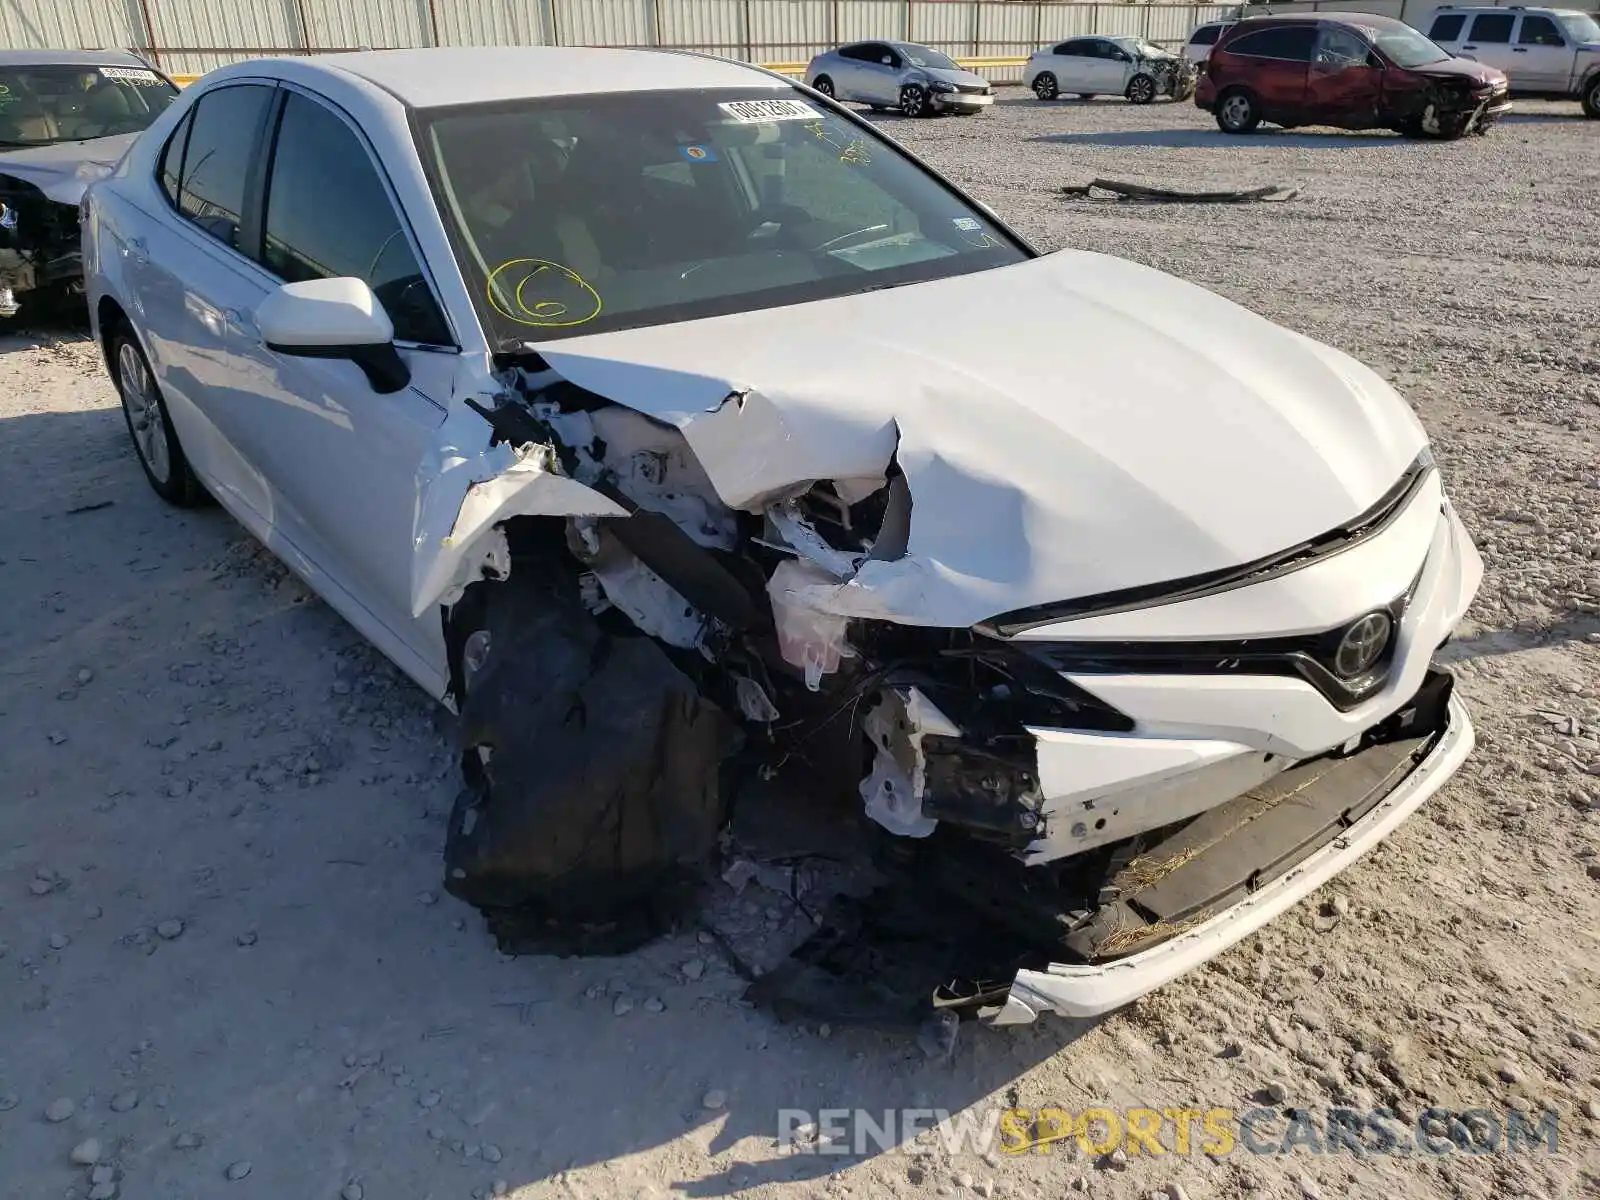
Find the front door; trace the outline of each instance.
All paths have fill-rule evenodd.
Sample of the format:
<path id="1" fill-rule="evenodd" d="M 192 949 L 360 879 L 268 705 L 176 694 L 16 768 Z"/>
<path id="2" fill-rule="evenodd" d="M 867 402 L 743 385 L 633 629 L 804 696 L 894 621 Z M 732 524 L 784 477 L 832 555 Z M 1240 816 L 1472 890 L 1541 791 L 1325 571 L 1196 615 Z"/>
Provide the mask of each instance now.
<path id="1" fill-rule="evenodd" d="M 873 104 L 893 106 L 899 103 L 900 75 L 904 65 L 901 56 L 886 44 L 874 43 L 871 47 L 870 57 L 861 66 L 864 85 L 864 99 Z"/>
<path id="2" fill-rule="evenodd" d="M 1310 117 L 1365 128 L 1375 124 L 1382 93 L 1384 71 L 1365 40 L 1348 27 L 1322 22 L 1312 63 L 1307 74 L 1306 104 Z"/>
<path id="3" fill-rule="evenodd" d="M 1516 82 L 1519 87 L 1528 91 L 1544 91 L 1565 93 L 1568 89 L 1575 57 L 1575 48 L 1567 39 L 1558 25 L 1548 15 L 1524 14 L 1519 22 L 1511 55 L 1516 65 Z"/>

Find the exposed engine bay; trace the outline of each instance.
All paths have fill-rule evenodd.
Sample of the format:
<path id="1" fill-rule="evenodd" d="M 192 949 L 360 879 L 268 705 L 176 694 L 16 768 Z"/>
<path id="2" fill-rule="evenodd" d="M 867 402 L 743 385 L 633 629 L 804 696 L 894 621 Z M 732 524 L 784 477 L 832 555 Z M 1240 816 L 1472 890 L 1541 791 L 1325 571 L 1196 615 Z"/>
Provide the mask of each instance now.
<path id="1" fill-rule="evenodd" d="M 824 858 L 837 886 L 813 889 L 805 904 L 813 930 L 782 964 L 746 965 L 753 999 L 786 1014 L 895 1027 L 939 1016 L 1003 1013 L 1017 972 L 1111 963 L 1203 924 L 1266 880 L 1326 847 L 1424 760 L 1448 725 L 1450 676 L 1435 671 L 1393 716 L 1326 754 L 1234 753 L 1178 779 L 1195 785 L 1178 799 L 1153 775 L 1142 803 L 1049 803 L 1039 740 L 1129 734 L 1136 722 L 1065 675 L 1071 647 L 1006 637 L 998 621 L 957 628 L 889 621 L 840 596 L 867 568 L 906 560 L 919 503 L 893 449 L 881 475 L 816 480 L 727 502 L 679 429 L 576 385 L 533 353 L 498 360 L 499 396 L 466 403 L 488 422 L 510 467 L 469 487 L 447 543 L 477 538 L 480 551 L 428 591 L 444 608 L 453 700 L 462 716 L 465 789 L 451 818 L 445 887 L 481 910 L 507 952 L 621 953 L 683 920 L 715 861 L 761 859 L 762 849 L 738 836 L 742 806 L 767 804 L 760 782 L 799 774 L 788 800 L 830 831 Z M 1347 648 L 1335 643 L 1260 644 L 1291 673 Z M 1369 515 L 1371 528 L 1385 527 L 1416 494 L 1426 470 L 1414 471 Z M 1216 672 L 1237 669 L 1232 647 L 1199 647 Z M 1017 628 L 1052 618 L 1015 613 Z M 720 406 L 743 406 L 749 397 L 733 391 Z"/>
<path id="2" fill-rule="evenodd" d="M 77 207 L 52 200 L 36 185 L 0 173 L 0 318 L 15 316 L 19 310 L 21 294 L 46 289 L 82 290 L 82 277 Z"/>

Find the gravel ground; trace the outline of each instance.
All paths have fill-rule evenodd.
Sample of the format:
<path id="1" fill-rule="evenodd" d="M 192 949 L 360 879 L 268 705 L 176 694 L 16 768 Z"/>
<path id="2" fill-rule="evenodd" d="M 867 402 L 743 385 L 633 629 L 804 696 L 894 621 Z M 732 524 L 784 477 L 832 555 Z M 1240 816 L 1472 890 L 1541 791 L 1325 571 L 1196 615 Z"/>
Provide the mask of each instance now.
<path id="1" fill-rule="evenodd" d="M 878 1035 L 783 1026 L 738 1004 L 739 981 L 692 932 L 613 961 L 502 960 L 470 911 L 437 893 L 444 816 L 454 789 L 447 720 L 220 512 L 164 509 L 141 480 L 102 367 L 80 334 L 0 341 L 0 672 L 0 1190 L 6 1197 L 525 1197 L 1002 1195 L 1020 1197 L 1574 1197 L 1600 1194 L 1600 409 L 1600 354 L 1589 315 L 1600 258 L 1600 154 L 1575 106 L 1529 104 L 1486 138 L 1435 146 L 1381 136 L 1304 133 L 1225 139 L 1193 107 L 1007 100 L 981 119 L 883 123 L 1045 247 L 1092 246 L 1175 272 L 1366 359 L 1396 381 L 1420 412 L 1490 569 L 1478 606 L 1450 653 L 1480 725 L 1480 749 L 1460 776 L 1387 844 L 1317 898 L 1197 974 L 1102 1022 L 964 1033 L 950 1062 Z M 1322 1122 L 1328 1106 L 1557 1111 L 1559 1152 L 1377 1156 L 1193 1152 L 1102 1161 L 1075 1150 L 986 1159 L 942 1150 L 836 1158 L 777 1154 L 778 1110 L 856 1106 L 987 1111 L 1001 1105 L 1300 1108 Z M 1291 184 L 1301 199 L 1279 207 L 1134 206 L 1066 200 L 1058 187 L 1098 175 L 1183 186 Z M 1290 1122 L 1276 1115 L 1263 1136 L 1282 1141 Z"/>

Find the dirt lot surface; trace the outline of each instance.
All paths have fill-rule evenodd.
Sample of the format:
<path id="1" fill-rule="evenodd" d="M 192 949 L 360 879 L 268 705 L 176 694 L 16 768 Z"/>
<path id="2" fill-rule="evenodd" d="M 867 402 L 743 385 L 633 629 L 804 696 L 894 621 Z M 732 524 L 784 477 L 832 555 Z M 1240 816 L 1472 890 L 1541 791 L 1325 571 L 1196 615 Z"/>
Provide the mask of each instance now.
<path id="1" fill-rule="evenodd" d="M 1600 254 L 1600 129 L 1569 105 L 1528 104 L 1488 137 L 1445 146 L 1325 132 L 1225 139 L 1192 107 L 1008 100 L 982 119 L 884 123 L 1040 243 L 1117 252 L 1194 280 L 1376 365 L 1416 404 L 1490 570 L 1472 619 L 1449 651 L 1481 730 L 1477 756 L 1388 844 L 1317 898 L 1202 971 L 1093 1026 L 1054 1021 L 1012 1032 L 965 1029 L 949 1062 L 879 1034 L 785 1026 L 737 1002 L 742 984 L 692 930 L 622 960 L 502 959 L 472 912 L 438 893 L 443 823 L 455 790 L 449 720 L 217 510 L 164 509 L 140 477 L 112 388 L 81 332 L 0 342 L 0 1193 L 7 1197 L 458 1197 L 806 1196 L 1571 1197 L 1600 1195 L 1600 356 L 1593 319 Z M 983 1115 L 1005 1105 L 1273 1109 L 1257 1141 L 1283 1142 L 1295 1107 L 1322 1130 L 1329 1107 L 1557 1112 L 1558 1152 L 1374 1155 L 1197 1151 L 1107 1161 L 1068 1146 L 1017 1157 L 922 1151 L 838 1157 L 778 1154 L 779 1110 L 934 1108 Z M 1297 202 L 1236 208 L 1097 204 L 1057 194 L 1096 175 L 1178 185 L 1296 185 Z M 781 901 L 746 893 L 754 924 Z"/>

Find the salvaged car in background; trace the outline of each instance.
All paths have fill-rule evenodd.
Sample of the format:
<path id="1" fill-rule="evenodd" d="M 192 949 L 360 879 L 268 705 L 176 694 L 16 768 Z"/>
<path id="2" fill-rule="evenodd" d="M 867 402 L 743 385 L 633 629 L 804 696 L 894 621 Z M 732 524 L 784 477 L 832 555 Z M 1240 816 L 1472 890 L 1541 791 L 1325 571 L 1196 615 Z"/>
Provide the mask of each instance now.
<path id="1" fill-rule="evenodd" d="M 907 117 L 930 116 L 944 111 L 973 116 L 993 104 L 993 89 L 985 78 L 963 68 L 947 55 L 928 47 L 903 42 L 871 41 L 846 45 L 814 57 L 806 68 L 803 81 L 823 94 L 841 100 L 867 104 L 876 110 L 896 109 Z"/>
<path id="2" fill-rule="evenodd" d="M 1600 22 L 1592 13 L 1569 9 L 1528 7 L 1444 6 L 1435 10 L 1427 31 L 1429 38 L 1447 52 L 1477 61 L 1504 72 L 1514 95 L 1555 99 L 1578 99 L 1586 116 L 1600 119 Z"/>
<path id="3" fill-rule="evenodd" d="M 1317 12 L 1300 15 L 1247 18 L 1225 30 L 1211 52 L 1195 93 L 1195 105 L 1213 114 L 1223 132 L 1245 135 L 1265 120 L 1288 129 L 1311 124 L 1349 129 L 1390 129 L 1411 137 L 1450 140 L 1469 133 L 1484 134 L 1511 106 L 1505 74 L 1489 66 L 1451 56 L 1405 23 L 1374 14 Z"/>
<path id="4" fill-rule="evenodd" d="M 1387 383 L 1353 359 L 1172 276 L 1100 253 L 1037 254 L 999 219 L 850 112 L 761 69 L 690 54 L 605 49 L 492 48 L 395 51 L 237 64 L 197 82 L 87 197 L 84 242 L 92 318 L 148 481 L 173 504 L 213 496 L 421 686 L 460 712 L 464 785 L 445 843 L 445 887 L 481 909 L 507 948 L 620 951 L 670 921 L 744 809 L 777 800 L 723 786 L 734 764 L 816 768 L 791 799 L 799 826 L 844 830 L 873 863 L 872 890 L 844 896 L 759 995 L 790 1012 L 824 1009 L 836 989 L 864 994 L 852 1015 L 972 1014 L 1000 1023 L 1110 1010 L 1212 958 L 1360 858 L 1443 784 L 1470 751 L 1472 723 L 1434 657 L 1472 600 L 1483 566 L 1446 493 L 1419 422 Z"/>
<path id="5" fill-rule="evenodd" d="M 139 132 L 151 124 L 179 93 L 173 82 L 132 53 L 113 51 L 0 51 L 0 317 L 14 317 L 21 306 L 19 297 L 31 291 L 80 291 L 82 275 L 79 251 L 78 204 L 89 181 L 114 166 Z"/>
<path id="6" fill-rule="evenodd" d="M 1123 96 L 1133 104 L 1146 104 L 1163 95 L 1179 101 L 1189 98 L 1195 88 L 1195 65 L 1182 56 L 1135 36 L 1078 37 L 1035 52 L 1026 62 L 1022 82 L 1042 101 L 1054 100 L 1061 94 L 1075 94 L 1086 101 L 1102 94 Z"/>

